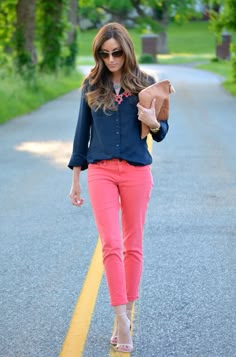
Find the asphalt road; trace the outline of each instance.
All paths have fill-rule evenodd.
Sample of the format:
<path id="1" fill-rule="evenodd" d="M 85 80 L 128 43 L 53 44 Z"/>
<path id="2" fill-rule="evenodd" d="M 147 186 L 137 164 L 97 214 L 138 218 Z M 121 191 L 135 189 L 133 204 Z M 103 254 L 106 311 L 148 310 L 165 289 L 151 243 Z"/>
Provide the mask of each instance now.
<path id="1" fill-rule="evenodd" d="M 140 294 L 135 311 L 134 331 L 135 357 L 236 357 L 236 114 L 236 99 L 225 93 L 221 86 L 219 77 L 210 73 L 182 66 L 149 66 L 144 67 L 162 79 L 169 78 L 176 89 L 176 94 L 171 97 L 170 131 L 162 143 L 153 145 L 153 162 L 152 169 L 155 183 L 147 217 L 144 241 L 145 262 Z M 97 240 L 97 234 L 91 212 L 86 183 L 86 172 L 82 177 L 83 195 L 85 199 L 84 207 L 79 209 L 70 205 L 68 196 L 71 180 L 71 172 L 66 167 L 70 154 L 77 117 L 79 92 L 75 91 L 43 106 L 38 110 L 0 126 L 0 243 L 0 357 L 55 357 L 59 355 Z M 112 317 L 106 285 L 103 278 L 99 292 L 83 356 L 88 357 L 105 357 L 109 355 L 109 340 L 112 324 Z"/>

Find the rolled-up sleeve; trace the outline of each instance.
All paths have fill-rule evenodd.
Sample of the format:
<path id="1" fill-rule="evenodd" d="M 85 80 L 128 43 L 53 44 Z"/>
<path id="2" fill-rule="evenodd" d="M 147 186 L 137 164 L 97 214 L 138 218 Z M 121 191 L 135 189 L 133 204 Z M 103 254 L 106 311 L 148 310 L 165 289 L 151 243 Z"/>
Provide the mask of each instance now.
<path id="1" fill-rule="evenodd" d="M 165 137 L 169 129 L 169 125 L 167 120 L 162 120 L 164 121 L 160 121 L 161 126 L 159 131 L 156 133 L 154 133 L 150 131 L 151 134 L 154 141 L 159 142 L 161 142 Z"/>
<path id="2" fill-rule="evenodd" d="M 87 103 L 85 96 L 85 89 L 83 88 L 81 92 L 80 106 L 79 111 L 78 119 L 73 143 L 73 149 L 71 157 L 68 166 L 71 170 L 75 166 L 80 166 L 82 170 L 86 170 L 88 166 L 87 157 L 88 145 L 90 138 L 90 131 L 92 119 L 91 110 Z"/>

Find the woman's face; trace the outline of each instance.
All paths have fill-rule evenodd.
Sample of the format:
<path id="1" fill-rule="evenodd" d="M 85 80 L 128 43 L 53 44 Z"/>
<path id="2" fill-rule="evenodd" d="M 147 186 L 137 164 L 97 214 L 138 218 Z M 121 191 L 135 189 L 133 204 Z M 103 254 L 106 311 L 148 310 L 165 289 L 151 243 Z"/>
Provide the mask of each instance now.
<path id="1" fill-rule="evenodd" d="M 118 41 L 113 38 L 111 38 L 103 43 L 99 52 L 101 58 L 103 59 L 104 63 L 110 72 L 114 74 L 121 71 L 122 68 L 125 60 L 125 56 Z"/>

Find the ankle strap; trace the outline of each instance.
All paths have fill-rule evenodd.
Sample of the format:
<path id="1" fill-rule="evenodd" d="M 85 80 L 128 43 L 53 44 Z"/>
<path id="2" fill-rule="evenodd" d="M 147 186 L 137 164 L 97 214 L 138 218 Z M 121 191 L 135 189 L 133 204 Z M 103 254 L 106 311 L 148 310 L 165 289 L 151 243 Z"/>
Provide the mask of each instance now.
<path id="1" fill-rule="evenodd" d="M 118 317 L 119 316 L 127 316 L 127 313 L 125 312 L 124 313 L 114 314 Z"/>

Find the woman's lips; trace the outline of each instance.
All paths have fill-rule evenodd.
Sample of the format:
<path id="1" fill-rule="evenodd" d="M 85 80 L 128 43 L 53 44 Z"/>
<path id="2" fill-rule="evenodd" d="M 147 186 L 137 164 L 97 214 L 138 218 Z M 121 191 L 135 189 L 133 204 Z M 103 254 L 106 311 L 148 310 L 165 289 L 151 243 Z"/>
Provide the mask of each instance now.
<path id="1" fill-rule="evenodd" d="M 117 64 L 109 64 L 108 66 L 111 68 L 117 67 Z"/>

